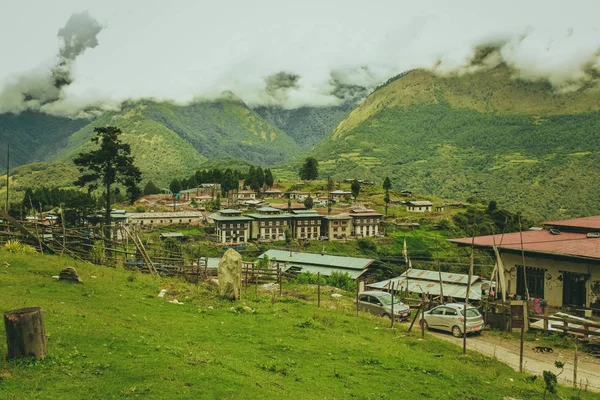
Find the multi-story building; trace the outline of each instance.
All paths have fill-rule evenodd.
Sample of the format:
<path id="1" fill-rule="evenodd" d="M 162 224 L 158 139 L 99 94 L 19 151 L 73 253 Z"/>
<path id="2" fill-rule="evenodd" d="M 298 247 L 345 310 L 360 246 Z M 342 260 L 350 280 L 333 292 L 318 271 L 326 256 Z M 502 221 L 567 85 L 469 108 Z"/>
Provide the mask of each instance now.
<path id="1" fill-rule="evenodd" d="M 382 220 L 383 216 L 382 214 L 378 213 L 371 209 L 352 209 L 349 215 L 352 219 L 353 231 L 353 235 L 357 237 L 372 237 L 379 236 L 379 226 Z"/>
<path id="2" fill-rule="evenodd" d="M 294 210 L 292 213 L 292 224 L 293 236 L 298 239 L 318 239 L 321 234 L 321 228 L 323 216 L 318 214 L 316 210 Z"/>
<path id="3" fill-rule="evenodd" d="M 230 209 L 221 209 L 218 213 L 209 215 L 209 218 L 213 220 L 215 225 L 215 232 L 218 238 L 218 241 L 222 243 L 240 243 L 247 242 L 250 237 L 250 226 L 252 222 L 251 218 L 241 215 L 241 211 Z"/>
<path id="4" fill-rule="evenodd" d="M 202 213 L 197 211 L 182 211 L 178 212 L 159 212 L 135 213 L 127 214 L 127 221 L 132 224 L 147 227 L 171 225 L 199 225 L 203 218 Z"/>
<path id="5" fill-rule="evenodd" d="M 258 240 L 285 240 L 285 228 L 291 229 L 291 223 L 292 215 L 279 209 L 271 207 L 263 207 L 256 209 L 257 213 L 247 214 L 252 219 L 251 238 Z"/>
<path id="6" fill-rule="evenodd" d="M 347 239 L 351 237 L 353 231 L 352 228 L 352 217 L 347 214 L 337 214 L 333 215 L 328 215 L 324 216 L 324 222 L 322 231 L 323 235 L 328 237 L 331 240 Z"/>

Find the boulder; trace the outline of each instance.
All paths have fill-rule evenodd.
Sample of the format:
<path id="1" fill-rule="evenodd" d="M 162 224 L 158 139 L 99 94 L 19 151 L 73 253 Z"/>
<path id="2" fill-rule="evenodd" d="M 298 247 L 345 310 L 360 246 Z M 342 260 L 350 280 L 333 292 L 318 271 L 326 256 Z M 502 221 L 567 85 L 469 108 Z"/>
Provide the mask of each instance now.
<path id="1" fill-rule="evenodd" d="M 83 282 L 79 277 L 75 269 L 71 267 L 67 267 L 60 271 L 59 276 L 59 280 L 64 281 L 68 281 L 78 283 L 83 283 Z"/>
<path id="2" fill-rule="evenodd" d="M 225 252 L 219 263 L 218 270 L 218 277 L 219 295 L 232 300 L 239 300 L 241 292 L 242 260 L 241 254 L 232 249 L 230 249 Z"/>

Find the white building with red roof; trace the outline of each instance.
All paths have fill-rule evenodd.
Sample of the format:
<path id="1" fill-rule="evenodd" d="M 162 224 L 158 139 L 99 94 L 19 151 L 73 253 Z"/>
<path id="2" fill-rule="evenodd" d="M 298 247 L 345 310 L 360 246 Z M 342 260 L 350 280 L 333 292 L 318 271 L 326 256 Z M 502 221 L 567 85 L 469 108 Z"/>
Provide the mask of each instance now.
<path id="1" fill-rule="evenodd" d="M 527 287 L 530 298 L 544 298 L 550 306 L 561 307 L 573 307 L 577 309 L 593 308 L 600 311 L 600 215 L 566 220 L 545 222 L 542 229 L 533 229 L 528 231 L 475 237 L 474 247 L 489 249 L 497 248 L 504 266 L 507 292 L 519 296 L 525 296 Z M 448 241 L 465 246 L 470 246 L 473 238 L 457 238 Z"/>

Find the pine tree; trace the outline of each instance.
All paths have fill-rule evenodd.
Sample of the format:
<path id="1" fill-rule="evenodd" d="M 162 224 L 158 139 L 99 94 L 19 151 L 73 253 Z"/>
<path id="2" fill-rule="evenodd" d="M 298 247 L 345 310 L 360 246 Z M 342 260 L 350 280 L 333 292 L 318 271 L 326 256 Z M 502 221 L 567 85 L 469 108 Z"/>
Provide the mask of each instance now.
<path id="1" fill-rule="evenodd" d="M 318 161 L 314 158 L 310 157 L 305 159 L 305 161 L 302 167 L 299 172 L 299 177 L 304 180 L 316 180 L 318 177 Z"/>

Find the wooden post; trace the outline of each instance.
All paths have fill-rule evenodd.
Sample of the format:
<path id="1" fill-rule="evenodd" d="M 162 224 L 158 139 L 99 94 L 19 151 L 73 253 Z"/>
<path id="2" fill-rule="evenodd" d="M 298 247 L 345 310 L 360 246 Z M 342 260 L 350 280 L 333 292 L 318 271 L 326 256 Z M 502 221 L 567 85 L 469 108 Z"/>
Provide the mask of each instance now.
<path id="1" fill-rule="evenodd" d="M 573 370 L 574 368 L 573 375 L 573 388 L 576 389 L 577 387 L 577 377 L 578 357 L 578 347 L 576 342 L 576 345 L 574 355 L 574 363 Z"/>
<path id="2" fill-rule="evenodd" d="M 423 313 L 425 310 L 424 295 L 423 293 L 422 295 L 422 303 L 421 308 Z M 421 323 L 421 337 L 424 338 L 424 323 Z"/>
<path id="3" fill-rule="evenodd" d="M 6 337 L 8 348 L 8 358 L 17 358 L 33 356 L 38 359 L 44 359 L 47 353 L 47 341 L 42 311 L 40 307 L 31 307 L 9 311 L 4 314 L 4 321 L 6 332 Z"/>
<path id="4" fill-rule="evenodd" d="M 390 315 L 391 321 L 391 326 L 393 329 L 394 323 L 394 290 L 395 284 L 393 281 L 391 284 L 391 317 Z"/>
<path id="5" fill-rule="evenodd" d="M 318 288 L 318 306 L 320 309 L 320 282 L 321 284 L 320 279 L 320 272 L 318 272 L 318 280 L 317 284 Z"/>
<path id="6" fill-rule="evenodd" d="M 543 314 L 545 318 L 543 320 L 543 327 L 544 331 L 548 331 L 548 318 L 547 320 L 548 314 L 548 307 L 546 304 L 543 309 Z"/>
<path id="7" fill-rule="evenodd" d="M 279 296 L 282 297 L 282 270 L 279 264 L 277 264 L 277 270 L 279 282 Z"/>
<path id="8" fill-rule="evenodd" d="M 359 296 L 360 282 L 358 279 L 356 282 L 356 312 L 357 318 L 359 315 Z"/>
<path id="9" fill-rule="evenodd" d="M 416 311 L 415 315 L 409 327 L 408 332 L 410 332 L 411 331 L 414 324 L 419 315 L 419 313 L 421 310 L 422 309 L 422 305 L 419 305 L 419 306 Z"/>
<path id="10" fill-rule="evenodd" d="M 523 320 L 521 325 L 520 338 L 520 343 L 519 364 L 519 372 L 523 374 L 523 358 L 524 342 L 524 338 L 525 322 L 524 317 L 523 315 Z"/>

